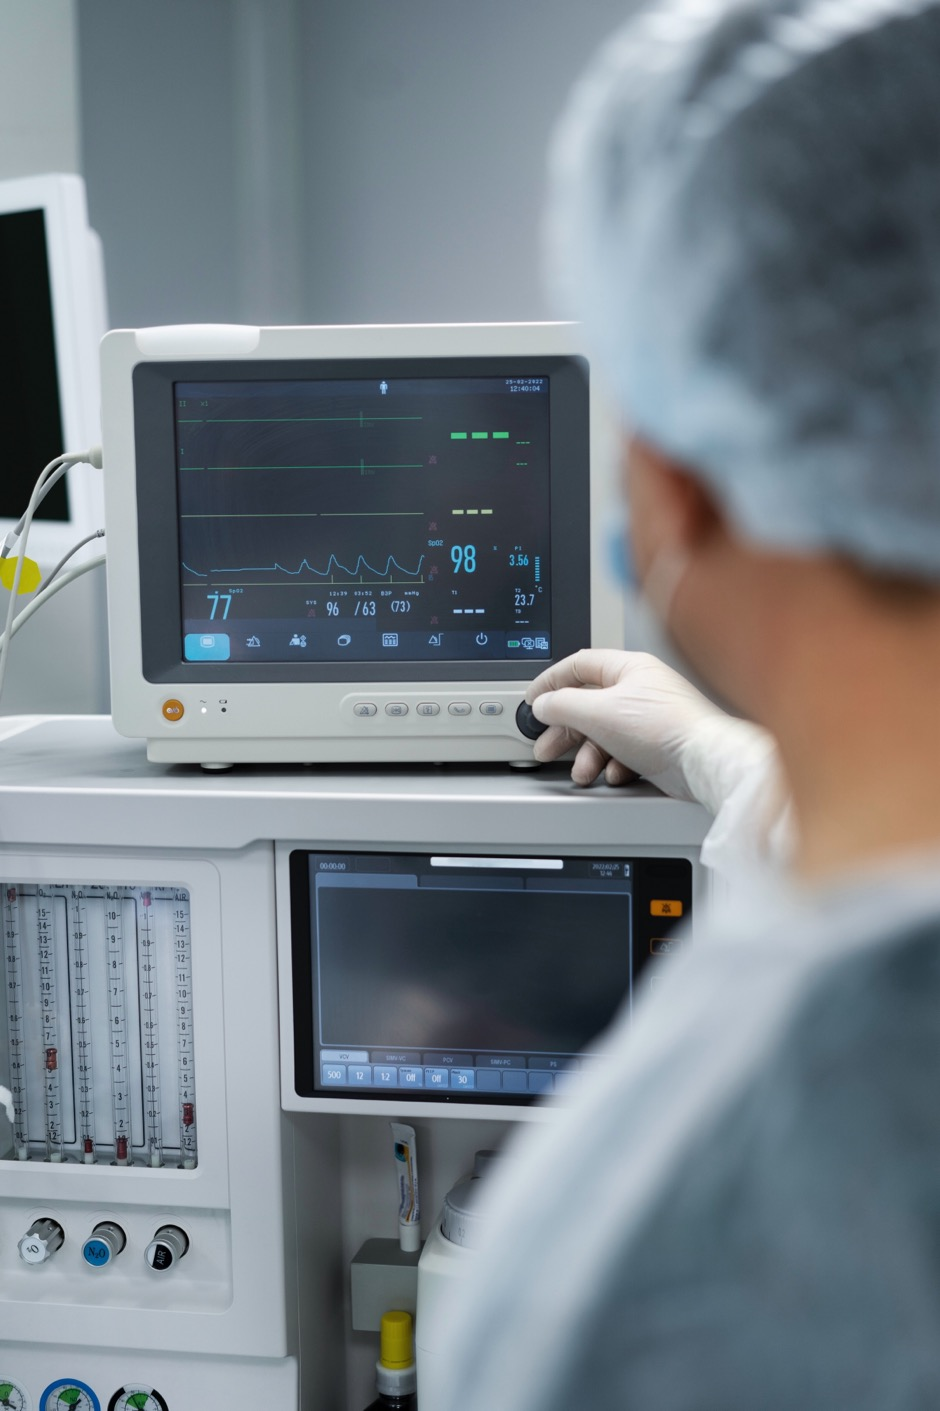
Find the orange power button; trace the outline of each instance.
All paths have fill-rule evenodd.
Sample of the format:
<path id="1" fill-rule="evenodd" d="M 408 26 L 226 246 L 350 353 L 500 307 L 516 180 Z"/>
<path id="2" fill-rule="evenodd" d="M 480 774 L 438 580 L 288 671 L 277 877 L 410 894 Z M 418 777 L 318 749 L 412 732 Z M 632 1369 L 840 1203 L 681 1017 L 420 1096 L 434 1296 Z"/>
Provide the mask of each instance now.
<path id="1" fill-rule="evenodd" d="M 176 722 L 182 718 L 184 713 L 184 707 L 181 701 L 172 698 L 165 701 L 161 708 L 163 716 L 167 721 Z"/>
<path id="2" fill-rule="evenodd" d="M 677 918 L 683 916 L 683 903 L 678 900 L 651 900 L 650 905 L 650 914 L 655 917 Z"/>

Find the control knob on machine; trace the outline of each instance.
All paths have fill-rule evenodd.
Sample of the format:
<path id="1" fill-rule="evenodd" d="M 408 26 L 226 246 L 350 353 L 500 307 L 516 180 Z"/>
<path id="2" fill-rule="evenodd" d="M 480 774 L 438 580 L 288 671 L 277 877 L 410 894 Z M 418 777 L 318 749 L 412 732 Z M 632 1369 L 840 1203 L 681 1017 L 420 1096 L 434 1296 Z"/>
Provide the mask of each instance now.
<path id="1" fill-rule="evenodd" d="M 96 1225 L 82 1247 L 82 1254 L 86 1263 L 95 1268 L 104 1267 L 120 1254 L 126 1245 L 126 1236 L 124 1230 L 113 1221 L 102 1221 Z"/>
<path id="2" fill-rule="evenodd" d="M 154 1238 L 147 1247 L 145 1256 L 148 1264 L 155 1270 L 163 1271 L 168 1269 L 186 1254 L 189 1247 L 189 1238 L 183 1230 L 173 1225 L 164 1225 L 156 1231 Z"/>
<path id="3" fill-rule="evenodd" d="M 538 720 L 529 704 L 524 699 L 518 707 L 515 716 L 517 727 L 522 734 L 528 739 L 535 740 L 550 727 Z"/>
<path id="4" fill-rule="evenodd" d="M 19 1241 L 18 1249 L 21 1259 L 28 1264 L 36 1265 L 44 1263 L 60 1248 L 64 1241 L 64 1231 L 58 1222 L 47 1217 L 34 1220 L 27 1232 Z"/>

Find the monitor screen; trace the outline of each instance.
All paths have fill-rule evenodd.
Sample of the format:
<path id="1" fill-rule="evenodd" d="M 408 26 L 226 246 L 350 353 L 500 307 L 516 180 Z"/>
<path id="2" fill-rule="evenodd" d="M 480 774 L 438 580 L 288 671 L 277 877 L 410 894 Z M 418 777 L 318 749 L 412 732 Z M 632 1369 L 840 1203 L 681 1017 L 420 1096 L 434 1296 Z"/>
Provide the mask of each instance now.
<path id="1" fill-rule="evenodd" d="M 631 1001 L 640 975 L 647 984 L 682 941 L 672 934 L 676 921 L 689 919 L 691 907 L 691 863 L 682 859 L 477 857 L 296 851 L 291 857 L 295 1086 L 299 1095 L 510 1103 L 530 1100 L 573 1083 L 620 1006 Z"/>
<path id="2" fill-rule="evenodd" d="M 586 366 L 578 357 L 493 358 L 364 359 L 250 363 L 140 364 L 134 371 L 141 612 L 145 673 L 151 682 L 209 678 L 230 681 L 525 678 L 590 639 L 588 549 L 588 390 Z"/>
<path id="3" fill-rule="evenodd" d="M 4 447 L 4 470 L 0 480 L 0 518 L 17 520 L 25 508 L 40 470 L 64 448 L 45 213 L 42 209 L 0 212 L 0 319 L 4 335 L 0 343 L 0 383 L 4 390 L 0 403 L 0 431 Z M 61 479 L 40 505 L 36 516 L 42 520 L 67 521 L 70 516 L 65 478 Z"/>
<path id="4" fill-rule="evenodd" d="M 339 380 L 179 382 L 175 387 L 183 659 L 187 661 L 219 661 L 547 660 L 552 654 L 551 579 L 549 377 L 543 376 L 396 377 L 391 370 L 387 378 Z"/>

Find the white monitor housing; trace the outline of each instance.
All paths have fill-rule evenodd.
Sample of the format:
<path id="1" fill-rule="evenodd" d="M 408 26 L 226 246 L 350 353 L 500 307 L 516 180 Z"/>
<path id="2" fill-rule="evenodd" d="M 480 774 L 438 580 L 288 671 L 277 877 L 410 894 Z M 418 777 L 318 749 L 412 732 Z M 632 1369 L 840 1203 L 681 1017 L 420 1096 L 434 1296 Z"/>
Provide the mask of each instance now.
<path id="1" fill-rule="evenodd" d="M 528 682 L 553 661 L 587 644 L 620 642 L 614 596 L 600 585 L 591 604 L 591 400 L 588 367 L 572 324 L 268 328 L 200 325 L 111 332 L 101 345 L 113 719 L 119 732 L 146 739 L 150 759 L 218 766 L 249 762 L 530 762 L 533 746 L 516 719 Z"/>

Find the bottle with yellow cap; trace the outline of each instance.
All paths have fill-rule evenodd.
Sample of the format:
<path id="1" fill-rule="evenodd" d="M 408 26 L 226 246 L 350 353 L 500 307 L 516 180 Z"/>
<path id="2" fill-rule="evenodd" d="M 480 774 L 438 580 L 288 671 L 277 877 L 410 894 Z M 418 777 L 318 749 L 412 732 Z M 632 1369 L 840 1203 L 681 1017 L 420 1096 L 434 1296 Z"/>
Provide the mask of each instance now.
<path id="1" fill-rule="evenodd" d="M 366 1411 L 416 1411 L 416 1372 L 413 1345 L 413 1316 L 406 1311 L 392 1310 L 382 1316 L 380 1328 L 380 1357 L 376 1364 L 376 1400 L 370 1404 Z"/>

